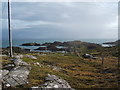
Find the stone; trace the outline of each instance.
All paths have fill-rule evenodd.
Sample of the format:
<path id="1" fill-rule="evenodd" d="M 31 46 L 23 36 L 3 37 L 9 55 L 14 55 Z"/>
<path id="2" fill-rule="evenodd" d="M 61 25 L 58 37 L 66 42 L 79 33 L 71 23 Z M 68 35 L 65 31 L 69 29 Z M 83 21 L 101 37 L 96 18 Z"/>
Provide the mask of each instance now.
<path id="1" fill-rule="evenodd" d="M 98 57 L 94 57 L 91 59 L 98 59 Z"/>
<path id="2" fill-rule="evenodd" d="M 25 66 L 29 65 L 25 62 L 21 60 L 23 59 L 12 59 L 11 61 L 17 66 L 22 65 L 27 65 Z"/>
<path id="3" fill-rule="evenodd" d="M 37 61 L 36 65 L 40 65 L 39 61 L 38 63 Z"/>
<path id="4" fill-rule="evenodd" d="M 40 87 L 31 87 L 33 89 L 38 88 Z"/>
<path id="5" fill-rule="evenodd" d="M 62 69 L 59 67 L 55 66 L 51 67 L 54 69 L 52 70 L 59 71 Z"/>
<path id="6" fill-rule="evenodd" d="M 28 56 L 28 58 L 36 60 L 38 58 L 32 55 L 26 55 L 27 58 Z"/>
<path id="7" fill-rule="evenodd" d="M 38 63 L 40 62 L 35 62 L 37 63 L 33 63 L 33 64 L 41 67 L 45 65 Z"/>
<path id="8" fill-rule="evenodd" d="M 56 79 L 57 80 L 59 78 L 54 75 L 52 75 L 48 74 L 46 78 L 45 76 L 45 80 L 48 81 L 54 81 Z"/>
<path id="9" fill-rule="evenodd" d="M 84 54 L 83 57 L 86 58 L 93 58 L 93 56 L 89 54 Z"/>
<path id="10" fill-rule="evenodd" d="M 54 88 L 58 88 L 58 85 L 54 85 Z"/>
<path id="11" fill-rule="evenodd" d="M 42 85 L 40 86 L 43 88 L 62 88 L 60 89 L 65 88 L 65 89 L 69 88 L 69 90 L 75 90 L 72 88 L 71 87 L 68 83 L 68 82 L 62 79 L 61 79 L 58 77 L 57 76 L 48 74 L 46 78 L 45 79 L 46 82 Z"/>
<path id="12" fill-rule="evenodd" d="M 2 80 L 4 87 L 8 87 L 12 86 L 13 87 L 17 85 L 27 84 L 28 82 L 28 80 L 27 79 L 30 71 L 26 68 L 28 67 L 22 67 L 24 66 L 20 67 L 22 66 L 18 66 L 16 67 L 11 70 L 5 75 L 3 75 Z"/>
<path id="13" fill-rule="evenodd" d="M 7 70 L 0 70 L 0 77 L 4 76 L 10 72 Z"/>
<path id="14" fill-rule="evenodd" d="M 8 67 L 14 67 L 16 65 L 12 64 L 8 64 L 4 66 L 5 68 Z"/>
<path id="15" fill-rule="evenodd" d="M 41 54 L 38 56 L 45 56 L 47 54 Z"/>
<path id="16" fill-rule="evenodd" d="M 14 56 L 14 58 L 19 59 L 23 58 L 23 55 L 18 55 Z"/>
<path id="17" fill-rule="evenodd" d="M 16 66 L 20 65 L 22 61 L 21 59 L 14 59 L 13 61 Z"/>
<path id="18" fill-rule="evenodd" d="M 62 68 L 56 66 L 48 65 L 46 66 L 50 67 L 52 70 L 56 71 L 60 71 Z"/>

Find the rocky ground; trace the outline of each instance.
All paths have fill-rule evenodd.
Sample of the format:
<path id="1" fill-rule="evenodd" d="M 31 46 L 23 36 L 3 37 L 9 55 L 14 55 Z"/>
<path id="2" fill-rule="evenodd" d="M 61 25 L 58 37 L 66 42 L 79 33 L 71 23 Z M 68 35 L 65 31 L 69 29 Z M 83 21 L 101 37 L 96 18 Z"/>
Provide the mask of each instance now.
<path id="1" fill-rule="evenodd" d="M 23 49 L 19 47 L 13 47 L 14 58 L 9 58 L 8 53 L 9 47 L 0 49 L 0 51 L 3 55 L 0 56 L 0 65 L 2 65 L 0 68 L 0 81 L 2 84 L 2 86 L 0 84 L 0 88 L 4 87 L 3 88 L 7 90 L 23 90 L 23 88 L 33 88 L 31 89 L 40 88 L 57 88 L 61 89 L 62 88 L 66 88 L 70 90 L 80 90 L 80 88 L 118 88 L 118 84 L 120 81 L 119 75 L 118 58 L 119 57 L 118 46 L 108 47 L 101 47 L 100 45 L 96 44 L 83 42 L 79 41 L 59 42 L 56 41 L 52 43 L 37 44 L 39 43 L 26 43 L 22 45 L 25 46 L 47 46 L 47 50 L 48 49 L 52 51 L 51 53 L 46 53 L 32 52 L 31 53 L 29 49 Z M 40 47 L 36 50 L 42 50 L 46 49 L 46 47 L 42 48 Z M 68 47 L 66 48 L 56 48 L 56 46 L 59 46 Z M 62 51 L 60 50 L 67 51 L 67 53 L 62 53 L 56 51 Z"/>
<path id="2" fill-rule="evenodd" d="M 21 54 L 20 56 L 16 56 L 13 58 L 8 60 L 8 62 L 11 62 L 9 63 L 4 65 L 2 70 L 0 70 L 0 74 L 2 78 L 1 79 L 2 84 L 3 82 L 3 88 L 14 87 L 20 85 L 27 84 L 28 82 L 28 80 L 27 80 L 31 67 L 25 62 L 21 60 L 23 59 L 19 59 L 23 56 Z"/>
<path id="3" fill-rule="evenodd" d="M 0 71 L 0 79 L 2 83 L 2 87 L 0 84 L 0 88 L 6 89 L 10 90 L 9 89 L 17 86 L 29 84 L 28 78 L 29 76 L 29 74 L 32 68 L 31 68 L 30 64 L 29 64 L 21 59 L 25 57 L 26 57 L 26 58 L 34 60 L 37 60 L 37 57 L 32 55 L 15 55 L 14 57 L 6 61 L 8 62 L 7 64 L 3 64 L 3 66 L 1 70 Z M 36 86 L 30 87 L 28 87 L 32 89 L 37 88 L 70 88 L 68 89 L 73 90 L 67 81 L 64 80 L 57 77 L 58 76 L 48 74 L 45 78 L 45 80 L 44 84 L 39 85 L 35 87 Z M 49 65 L 46 66 L 50 68 L 51 68 L 51 69 L 56 71 L 60 71 L 61 68 L 55 66 Z M 34 63 L 33 64 L 33 65 L 41 67 L 45 67 L 45 65 L 41 64 L 38 62 Z M 45 55 L 47 54 L 43 54 L 41 55 Z M 7 57 L 6 55 L 5 57 Z"/>
<path id="4" fill-rule="evenodd" d="M 115 57 L 105 57 L 104 59 L 104 63 L 102 66 L 101 57 L 97 56 L 99 57 L 95 59 L 91 58 L 85 58 L 81 56 L 79 57 L 76 55 L 68 53 L 67 54 L 53 53 L 47 54 L 49 53 L 44 54 L 38 53 L 29 53 L 27 54 L 23 54 L 15 55 L 14 58 L 10 58 L 7 56 L 3 56 L 1 62 L 3 66 L 0 71 L 2 76 L 3 89 L 4 88 L 11 90 L 14 88 L 16 90 L 17 90 L 21 88 L 68 88 L 71 90 L 78 90 L 81 88 L 117 88 L 118 86 L 119 79 L 118 72 L 118 59 Z"/>

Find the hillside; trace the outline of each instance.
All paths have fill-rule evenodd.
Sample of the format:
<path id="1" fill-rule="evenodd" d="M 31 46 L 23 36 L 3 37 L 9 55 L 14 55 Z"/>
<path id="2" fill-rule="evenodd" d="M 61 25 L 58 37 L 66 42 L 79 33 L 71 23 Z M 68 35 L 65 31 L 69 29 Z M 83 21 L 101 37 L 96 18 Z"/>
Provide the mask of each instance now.
<path id="1" fill-rule="evenodd" d="M 101 64 L 101 61 L 100 56 L 97 60 L 91 59 L 86 59 L 81 57 L 75 56 L 77 55 L 65 54 L 60 54 L 54 53 L 56 54 L 30 54 L 28 55 L 33 55 L 37 57 L 37 59 L 36 60 L 24 57 L 22 59 L 29 64 L 32 68 L 29 75 L 28 79 L 29 83 L 25 85 L 15 87 L 15 89 L 24 88 L 29 88 L 34 86 L 38 86 L 43 83 L 46 75 L 48 74 L 52 74 L 58 76 L 63 79 L 67 81 L 71 86 L 71 87 L 77 89 L 75 90 L 79 90 L 81 88 L 117 88 L 118 86 L 118 77 L 119 79 L 118 72 L 118 66 L 117 62 L 118 62 L 117 58 L 111 57 L 105 57 L 104 65 Z M 3 67 L 5 64 L 12 63 L 9 61 L 8 63 L 8 57 L 3 57 Z M 41 64 L 39 65 L 35 64 L 37 63 Z M 12 88 L 8 88 L 11 90 L 12 90 Z"/>
<path id="2" fill-rule="evenodd" d="M 29 83 L 28 84 L 26 79 L 25 78 L 26 84 L 16 85 L 16 83 L 13 84 L 17 86 L 14 86 L 6 88 L 8 90 L 23 90 L 23 88 L 40 87 L 47 80 L 45 80 L 47 75 L 52 76 L 58 77 L 63 81 L 68 82 L 69 85 L 76 90 L 80 90 L 80 88 L 118 88 L 119 77 L 118 72 L 119 71 L 118 64 L 118 56 L 119 58 L 118 46 L 108 47 L 103 47 L 100 45 L 92 43 L 83 42 L 79 41 L 59 42 L 55 42 L 51 43 L 47 43 L 41 44 L 47 46 L 47 49 L 49 49 L 53 51 L 53 52 L 46 53 L 48 52 L 41 53 L 43 52 L 37 52 L 31 51 L 17 47 L 13 47 L 14 57 L 15 58 L 11 58 L 7 56 L 3 56 L 1 61 L 0 63 L 4 66 L 0 68 L 6 72 L 16 72 L 16 75 L 18 71 L 22 73 L 23 71 L 26 72 L 27 70 L 27 74 L 23 73 L 23 75 L 21 74 L 23 77 L 27 78 Z M 7 55 L 9 48 L 9 47 L 2 49 L 2 53 Z M 67 52 L 66 53 L 56 52 L 59 50 L 66 50 Z M 65 48 L 60 49 L 56 48 L 56 46 L 61 46 Z M 5 78 L 7 80 L 5 81 L 10 80 L 11 84 L 12 82 L 10 77 L 9 79 Z M 14 71 L 14 68 L 15 70 L 17 66 L 18 70 Z M 21 83 L 20 80 L 17 79 L 19 83 L 17 84 Z M 14 78 L 14 74 L 13 76 L 9 76 Z M 42 48 L 37 48 L 40 49 L 44 49 Z M 22 84 L 25 81 L 23 80 Z M 5 83 L 3 82 L 4 87 Z M 28 69 L 28 67 L 30 68 L 32 69 Z"/>

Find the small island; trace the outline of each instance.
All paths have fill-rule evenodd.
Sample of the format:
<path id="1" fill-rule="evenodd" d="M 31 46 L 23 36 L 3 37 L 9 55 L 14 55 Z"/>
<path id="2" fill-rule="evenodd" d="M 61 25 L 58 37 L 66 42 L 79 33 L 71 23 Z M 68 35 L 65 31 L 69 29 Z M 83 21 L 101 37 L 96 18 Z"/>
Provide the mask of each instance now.
<path id="1" fill-rule="evenodd" d="M 42 45 L 37 43 L 33 42 L 35 43 L 25 43 L 20 46 L 40 46 Z"/>
<path id="2" fill-rule="evenodd" d="M 24 46 L 40 46 L 40 47 L 33 50 L 49 50 L 53 52 L 60 51 L 65 51 L 70 52 L 74 50 L 72 49 L 77 49 L 79 52 L 80 48 L 82 51 L 83 47 L 85 50 L 85 47 L 87 51 L 87 49 L 91 50 L 94 49 L 98 49 L 102 48 L 102 46 L 98 44 L 92 43 L 84 42 L 77 40 L 73 41 L 61 42 L 60 41 L 48 42 L 42 43 L 44 44 L 32 43 L 25 43 L 21 45 Z"/>

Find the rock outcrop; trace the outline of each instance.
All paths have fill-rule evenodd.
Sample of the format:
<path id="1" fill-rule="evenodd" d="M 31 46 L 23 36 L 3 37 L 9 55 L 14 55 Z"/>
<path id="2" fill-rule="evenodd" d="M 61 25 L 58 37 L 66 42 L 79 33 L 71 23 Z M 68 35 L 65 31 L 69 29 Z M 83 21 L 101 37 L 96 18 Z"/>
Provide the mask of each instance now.
<path id="1" fill-rule="evenodd" d="M 45 79 L 46 82 L 44 83 L 42 87 L 51 88 L 71 88 L 71 87 L 65 80 L 61 79 L 60 80 L 57 76 L 48 74 L 48 75 Z"/>
<path id="2" fill-rule="evenodd" d="M 87 58 L 93 58 L 93 56 L 89 54 L 85 54 L 83 55 L 82 56 L 82 57 Z"/>
<path id="3" fill-rule="evenodd" d="M 47 65 L 48 67 L 55 71 L 59 71 L 58 72 L 62 70 L 62 68 L 60 67 L 55 66 L 51 65 Z"/>
<path id="4" fill-rule="evenodd" d="M 41 85 L 38 87 L 31 87 L 34 88 L 40 88 L 44 89 L 42 88 L 47 89 L 52 88 L 54 89 L 58 89 L 65 90 L 63 89 L 68 90 L 76 90 L 72 88 L 71 87 L 68 82 L 63 79 L 58 78 L 57 76 L 48 74 L 46 78 L 45 79 L 45 83 Z"/>
<path id="5" fill-rule="evenodd" d="M 38 58 L 32 55 L 27 55 L 25 56 L 31 59 L 35 59 L 36 60 Z"/>
<path id="6" fill-rule="evenodd" d="M 23 59 L 11 59 L 11 60 L 16 66 L 23 65 L 25 66 L 26 64 L 26 66 L 29 65 L 25 62 L 21 60 Z"/>
<path id="7" fill-rule="evenodd" d="M 15 56 L 14 57 L 14 58 L 18 58 L 19 59 L 23 58 L 24 55 L 17 55 Z"/>
<path id="8" fill-rule="evenodd" d="M 13 87 L 17 85 L 27 84 L 28 82 L 27 77 L 28 79 L 29 71 L 26 67 L 17 66 L 19 67 L 16 67 L 9 71 L 6 70 L 2 70 L 2 82 L 5 88 L 6 87 L 11 87 L 12 86 Z"/>
<path id="9" fill-rule="evenodd" d="M 106 42 L 102 44 L 114 45 L 113 46 L 115 45 L 118 46 L 120 45 L 120 40 L 118 40 L 114 42 Z"/>
<path id="10" fill-rule="evenodd" d="M 21 85 L 29 83 L 28 82 L 27 78 L 28 78 L 29 73 L 31 69 L 31 67 L 25 62 L 21 60 L 23 59 L 19 59 L 23 56 L 19 57 L 21 56 L 17 56 L 12 59 L 11 60 L 13 63 L 6 65 L 5 65 L 3 70 L 0 70 L 0 77 L 1 81 L 0 82 L 4 83 L 3 84 L 4 89 L 5 88 L 10 87 L 14 87 L 18 85 Z"/>

